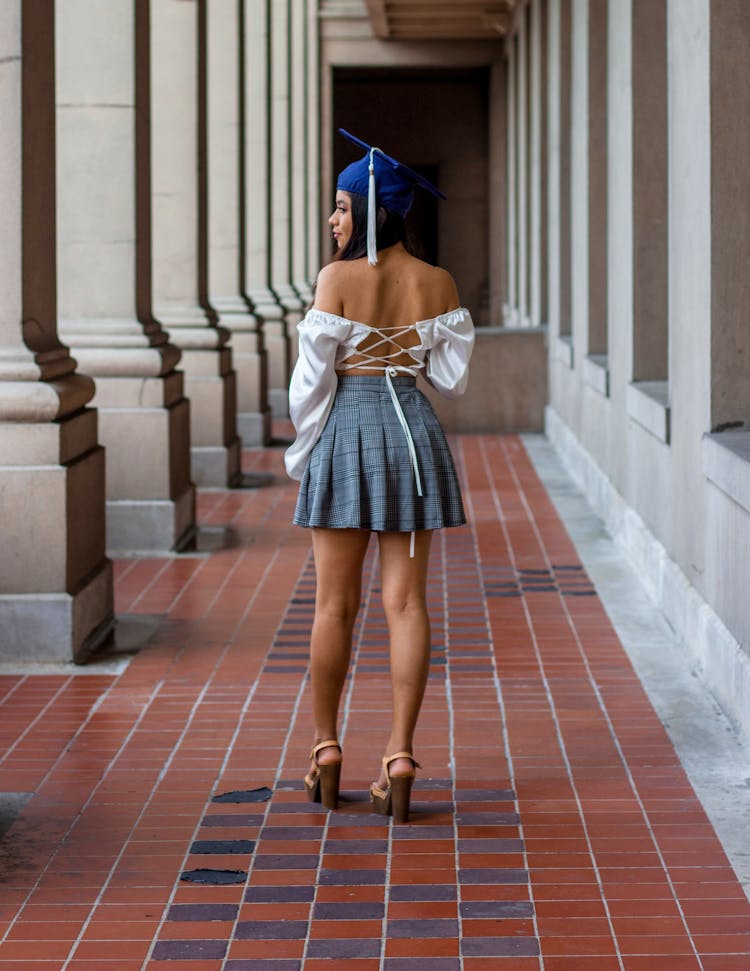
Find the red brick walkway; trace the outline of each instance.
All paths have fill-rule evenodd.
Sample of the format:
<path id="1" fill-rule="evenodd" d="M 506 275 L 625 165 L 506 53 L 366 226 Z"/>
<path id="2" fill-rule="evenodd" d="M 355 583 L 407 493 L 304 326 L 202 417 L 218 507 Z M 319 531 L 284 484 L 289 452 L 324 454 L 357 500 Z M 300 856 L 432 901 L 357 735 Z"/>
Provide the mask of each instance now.
<path id="1" fill-rule="evenodd" d="M 0 968 L 4 971 L 287 971 L 301 969 L 472 971 L 746 971 L 750 966 L 750 906 L 519 440 L 486 436 L 456 441 L 472 526 L 439 535 L 433 553 L 434 662 L 417 742 L 421 762 L 413 825 L 393 828 L 369 811 L 366 793 L 387 734 L 387 641 L 374 556 L 369 561 L 343 722 L 345 801 L 331 815 L 307 803 L 300 786 L 310 740 L 305 658 L 315 584 L 307 533 L 289 525 L 296 491 L 282 476 L 280 450 L 246 452 L 247 471 L 278 474 L 275 483 L 256 490 L 203 493 L 199 518 L 208 535 L 229 541 L 213 554 L 117 562 L 117 612 L 157 616 L 156 635 L 121 674 L 3 676 L 0 680 L 0 729 L 6 752 L 0 763 L 0 793 L 34 793 L 0 845 Z M 183 879 L 192 876 L 237 881 L 213 886 Z"/>

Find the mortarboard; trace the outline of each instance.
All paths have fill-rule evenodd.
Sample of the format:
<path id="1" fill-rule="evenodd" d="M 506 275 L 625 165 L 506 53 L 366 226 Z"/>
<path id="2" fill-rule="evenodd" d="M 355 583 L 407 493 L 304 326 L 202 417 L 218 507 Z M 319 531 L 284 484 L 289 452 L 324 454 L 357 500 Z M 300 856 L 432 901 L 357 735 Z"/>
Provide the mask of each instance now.
<path id="1" fill-rule="evenodd" d="M 362 158 L 346 167 L 340 174 L 337 181 L 337 189 L 365 196 L 368 200 L 367 248 L 368 262 L 372 265 L 377 264 L 376 227 L 377 206 L 381 204 L 385 208 L 402 216 L 406 215 L 411 207 L 415 188 L 419 187 L 442 199 L 447 198 L 433 184 L 412 169 L 388 155 L 378 148 L 371 146 L 340 127 L 339 132 L 350 141 L 364 149 L 366 153 Z"/>

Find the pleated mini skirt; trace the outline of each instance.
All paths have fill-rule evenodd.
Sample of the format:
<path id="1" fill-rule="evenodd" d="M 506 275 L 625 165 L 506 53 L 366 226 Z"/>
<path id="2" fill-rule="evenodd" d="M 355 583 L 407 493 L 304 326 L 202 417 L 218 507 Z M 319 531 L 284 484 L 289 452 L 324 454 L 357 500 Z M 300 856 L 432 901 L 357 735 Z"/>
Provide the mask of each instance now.
<path id="1" fill-rule="evenodd" d="M 395 408 L 385 377 L 378 376 L 340 375 L 334 402 L 325 426 L 312 451 L 302 478 L 293 523 L 304 527 L 361 528 L 377 531 L 403 532 L 463 525 L 466 521 L 459 483 L 451 453 L 441 426 L 428 399 L 416 386 L 416 378 L 408 376 L 392 378 L 392 383 L 413 440 L 423 495 L 418 495 L 416 476 L 408 439 Z"/>

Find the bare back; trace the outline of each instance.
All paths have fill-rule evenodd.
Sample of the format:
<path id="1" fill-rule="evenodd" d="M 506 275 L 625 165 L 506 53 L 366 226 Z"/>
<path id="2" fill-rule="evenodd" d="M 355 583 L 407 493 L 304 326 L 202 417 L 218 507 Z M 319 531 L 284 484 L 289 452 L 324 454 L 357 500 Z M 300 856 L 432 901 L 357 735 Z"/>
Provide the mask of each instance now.
<path id="1" fill-rule="evenodd" d="M 400 243 L 379 252 L 377 266 L 370 266 L 365 258 L 328 264 L 319 274 L 315 305 L 318 309 L 384 330 L 402 331 L 419 321 L 430 319 L 458 307 L 459 301 L 454 281 L 447 271 L 430 265 L 410 255 Z M 390 348 L 380 348 L 394 353 L 398 346 L 405 348 L 419 344 L 419 335 L 413 330 L 395 335 Z M 373 342 L 366 338 L 361 345 L 363 350 L 379 338 L 373 334 Z M 402 361 L 395 355 L 392 363 L 411 363 L 407 354 Z M 349 360 L 355 365 L 357 358 L 353 354 Z M 367 373 L 372 369 L 364 368 L 360 373 Z"/>

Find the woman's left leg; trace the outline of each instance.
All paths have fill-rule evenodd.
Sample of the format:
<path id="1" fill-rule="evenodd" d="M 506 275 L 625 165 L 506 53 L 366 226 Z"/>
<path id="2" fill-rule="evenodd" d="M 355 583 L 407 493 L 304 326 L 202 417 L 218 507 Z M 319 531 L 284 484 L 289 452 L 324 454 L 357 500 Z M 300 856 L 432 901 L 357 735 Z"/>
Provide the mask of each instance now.
<path id="1" fill-rule="evenodd" d="M 426 589 L 432 531 L 416 532 L 414 557 L 409 557 L 410 533 L 379 533 L 382 599 L 390 634 L 390 667 L 392 691 L 392 722 L 390 738 L 385 751 L 386 756 L 400 751 L 413 752 L 413 737 L 428 678 L 431 644 L 430 625 L 426 601 Z M 408 759 L 397 759 L 389 767 L 389 774 L 394 777 L 413 774 L 414 766 Z M 382 772 L 379 781 L 381 788 L 385 785 L 385 776 Z"/>
<path id="2" fill-rule="evenodd" d="M 362 567 L 370 536 L 369 531 L 357 529 L 329 529 L 317 528 L 312 531 L 316 576 L 316 593 L 315 612 L 310 645 L 311 676 L 315 742 L 337 738 L 339 705 L 350 662 L 353 628 L 360 605 Z M 332 747 L 321 751 L 318 759 L 320 764 L 340 760 L 340 753 Z"/>

